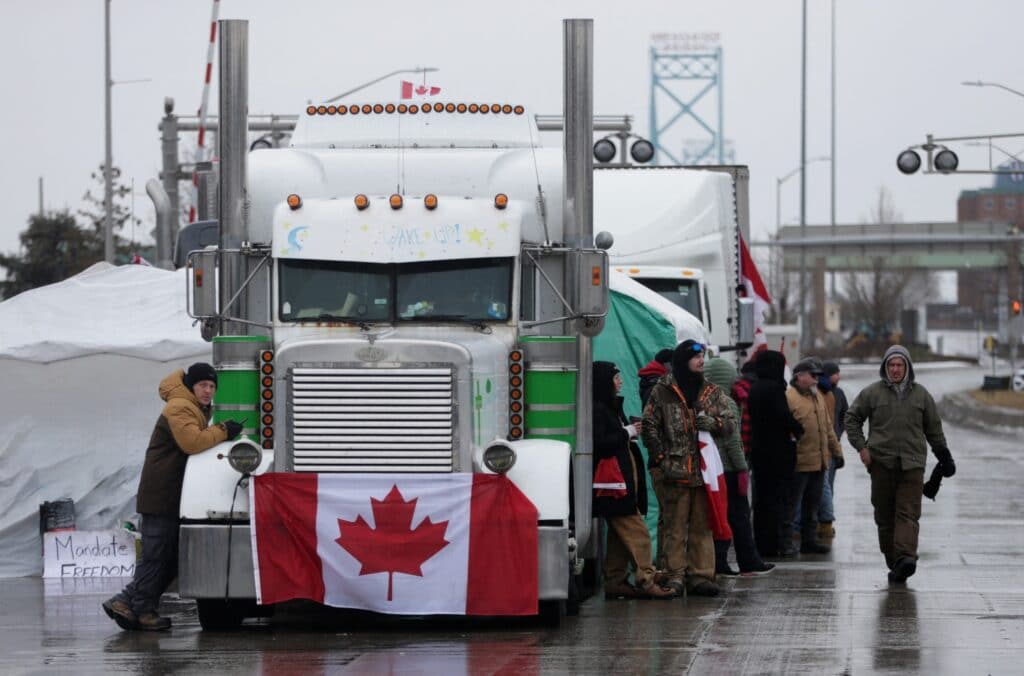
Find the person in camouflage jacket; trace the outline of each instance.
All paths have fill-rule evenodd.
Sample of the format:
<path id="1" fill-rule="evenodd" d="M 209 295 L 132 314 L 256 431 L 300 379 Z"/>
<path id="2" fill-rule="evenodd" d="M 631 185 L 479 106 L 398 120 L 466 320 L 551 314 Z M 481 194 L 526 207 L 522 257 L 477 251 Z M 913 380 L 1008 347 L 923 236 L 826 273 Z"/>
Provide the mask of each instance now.
<path id="1" fill-rule="evenodd" d="M 705 381 L 703 375 L 705 351 L 703 345 L 691 340 L 681 342 L 674 352 L 671 372 L 657 381 L 644 408 L 642 438 L 651 458 L 651 478 L 662 488 L 665 505 L 665 549 L 668 580 L 666 585 L 680 592 L 685 588 L 694 595 L 716 596 L 720 589 L 715 583 L 715 553 L 708 515 L 707 498 L 701 473 L 700 451 L 697 440 L 698 431 L 709 431 L 720 443 L 732 433 L 736 421 L 726 396 L 718 387 Z"/>

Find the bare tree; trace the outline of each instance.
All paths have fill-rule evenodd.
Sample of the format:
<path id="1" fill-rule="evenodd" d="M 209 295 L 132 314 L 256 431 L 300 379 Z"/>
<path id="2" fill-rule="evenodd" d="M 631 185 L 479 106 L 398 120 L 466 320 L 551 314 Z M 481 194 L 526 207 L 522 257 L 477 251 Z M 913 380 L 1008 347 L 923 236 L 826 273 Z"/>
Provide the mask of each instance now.
<path id="1" fill-rule="evenodd" d="M 862 334 L 869 342 L 884 342 L 900 328 L 900 314 L 903 309 L 921 305 L 929 299 L 933 286 L 932 275 L 926 271 L 913 270 L 891 266 L 889 257 L 877 256 L 872 258 L 870 271 L 846 274 L 844 281 L 844 292 L 840 301 L 843 315 L 853 327 L 856 333 Z M 901 214 L 896 210 L 889 192 L 884 186 L 879 189 L 878 198 L 867 219 L 870 223 L 894 223 L 902 220 Z"/>

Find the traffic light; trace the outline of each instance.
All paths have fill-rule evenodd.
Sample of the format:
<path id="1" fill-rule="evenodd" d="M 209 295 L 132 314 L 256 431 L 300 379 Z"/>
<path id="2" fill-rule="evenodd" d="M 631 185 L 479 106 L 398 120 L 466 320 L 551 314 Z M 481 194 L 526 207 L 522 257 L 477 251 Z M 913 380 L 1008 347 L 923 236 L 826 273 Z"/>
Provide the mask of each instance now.
<path id="1" fill-rule="evenodd" d="M 1017 299 L 1013 299 L 1011 303 L 1010 309 L 1013 316 L 1020 316 L 1022 308 L 1021 300 Z"/>

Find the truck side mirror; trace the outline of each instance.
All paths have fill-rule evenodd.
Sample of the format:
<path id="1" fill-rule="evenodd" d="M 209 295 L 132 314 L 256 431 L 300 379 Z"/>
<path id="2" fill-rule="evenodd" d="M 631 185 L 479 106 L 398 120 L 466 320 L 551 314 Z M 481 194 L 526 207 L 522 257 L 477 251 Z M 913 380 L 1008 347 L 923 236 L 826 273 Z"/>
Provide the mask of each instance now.
<path id="1" fill-rule="evenodd" d="M 217 316 L 217 252 L 216 248 L 190 252 L 188 259 L 190 267 L 189 271 L 190 293 L 191 301 L 189 315 L 193 318 L 207 318 Z"/>
<path id="2" fill-rule="evenodd" d="M 736 346 L 742 350 L 752 345 L 754 341 L 755 328 L 754 315 L 755 310 L 753 298 L 737 298 L 738 333 Z"/>
<path id="3" fill-rule="evenodd" d="M 603 320 L 608 311 L 609 298 L 608 281 L 608 257 L 604 250 L 581 250 L 579 254 L 578 305 L 575 311 L 580 317 L 579 329 L 584 335 L 591 336 L 597 335 L 603 327 Z"/>

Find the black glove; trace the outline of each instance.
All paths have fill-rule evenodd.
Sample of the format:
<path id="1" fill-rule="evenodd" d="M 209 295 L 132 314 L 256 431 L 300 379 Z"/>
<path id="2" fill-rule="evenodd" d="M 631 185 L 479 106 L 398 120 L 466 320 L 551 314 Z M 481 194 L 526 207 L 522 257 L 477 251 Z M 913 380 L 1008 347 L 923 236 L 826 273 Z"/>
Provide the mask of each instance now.
<path id="1" fill-rule="evenodd" d="M 836 456 L 834 459 L 835 469 L 842 469 L 845 465 L 845 461 L 844 457 L 840 456 Z"/>
<path id="2" fill-rule="evenodd" d="M 233 420 L 226 420 L 222 424 L 227 433 L 227 440 L 234 440 L 241 432 L 243 428 L 242 424 Z"/>
<path id="3" fill-rule="evenodd" d="M 924 496 L 934 501 L 937 494 L 940 488 L 942 479 L 941 463 L 934 467 L 929 479 L 923 486 L 922 492 Z"/>
<path id="4" fill-rule="evenodd" d="M 955 463 L 949 449 L 944 447 L 934 448 L 931 450 L 939 462 L 939 466 L 944 477 L 952 477 L 956 471 Z"/>

